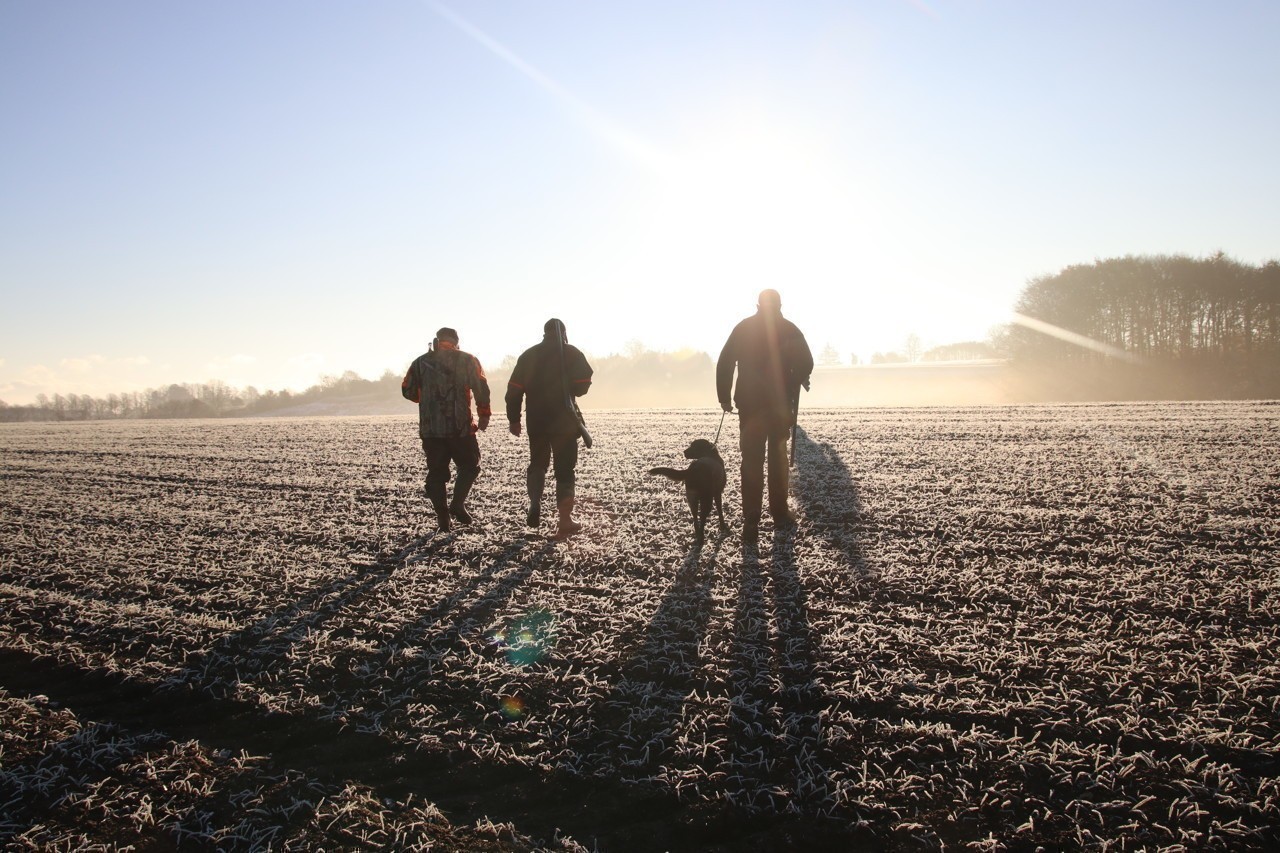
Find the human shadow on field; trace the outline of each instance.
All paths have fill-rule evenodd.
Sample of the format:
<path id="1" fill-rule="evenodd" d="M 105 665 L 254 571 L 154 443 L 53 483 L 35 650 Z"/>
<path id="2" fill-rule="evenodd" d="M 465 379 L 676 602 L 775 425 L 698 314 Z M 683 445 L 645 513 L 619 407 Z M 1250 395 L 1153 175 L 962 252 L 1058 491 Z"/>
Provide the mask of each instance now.
<path id="1" fill-rule="evenodd" d="M 157 731 L 131 737 L 118 726 L 82 719 L 79 725 L 20 762 L 7 756 L 0 777 L 0 797 L 5 802 L 0 814 L 0 846 L 4 849 L 35 849 L 40 840 L 24 838 L 25 844 L 15 845 L 12 839 L 27 835 L 28 830 L 44 827 L 45 838 L 41 840 L 48 844 L 48 825 L 56 821 L 60 805 L 78 800 L 87 802 L 100 787 L 118 778 L 121 766 L 126 766 L 147 752 L 165 750 L 171 743 Z M 10 738 L 6 728 L 5 741 Z M 15 739 L 21 742 L 20 733 Z"/>
<path id="2" fill-rule="evenodd" d="M 403 550 L 348 562 L 349 571 L 320 582 L 305 593 L 242 627 L 222 635 L 201 652 L 188 656 L 183 667 L 155 685 L 121 678 L 105 670 L 78 671 L 76 667 L 23 659 L 7 659 L 1 665 L 11 667 L 10 687 L 18 677 L 32 682 L 86 719 L 86 727 L 40 755 L 39 762 L 56 768 L 75 767 L 64 779 L 55 773 L 49 798 L 37 791 L 12 802 L 11 825 L 38 820 L 44 808 L 79 791 L 91 790 L 100 780 L 116 778 L 121 765 L 141 750 L 163 749 L 173 739 L 198 737 L 206 745 L 253 743 L 255 751 L 271 751 L 284 761 L 297 758 L 318 741 L 330 745 L 327 758 L 340 760 L 346 752 L 368 755 L 383 747 L 359 740 L 334 748 L 331 733 L 271 711 L 235 695 L 239 685 L 273 677 L 303 639 L 378 587 L 413 554 L 428 554 L 446 544 L 449 538 L 432 534 L 411 541 Z M 102 748 L 101 740 L 111 740 L 111 749 Z"/>
<path id="3" fill-rule="evenodd" d="M 163 743 L 196 739 L 211 749 L 269 755 L 274 766 L 304 772 L 327 784 L 364 784 L 388 802 L 412 796 L 435 804 L 458 826 L 484 819 L 511 820 L 535 837 L 549 839 L 567 830 L 576 835 L 628 838 L 627 822 L 646 823 L 655 807 L 672 814 L 673 803 L 661 792 L 638 792 L 613 780 L 579 777 L 543 767 L 497 764 L 482 758 L 465 759 L 456 749 L 406 745 L 400 729 L 379 730 L 367 724 L 380 710 L 406 713 L 422 691 L 463 718 L 461 726 L 492 726 L 493 710 L 475 709 L 493 697 L 479 693 L 473 683 L 447 684 L 448 672 L 432 679 L 430 667 L 446 654 L 460 656 L 476 653 L 469 629 L 483 625 L 555 548 L 554 542 L 521 538 L 473 565 L 477 573 L 434 604 L 395 637 L 410 644 L 430 635 L 425 654 L 387 646 L 364 657 L 382 654 L 403 664 L 402 672 L 367 670 L 361 683 L 337 697 L 336 708 L 350 712 L 345 720 L 308 703 L 281 713 L 257 701 L 217 697 L 194 682 L 195 696 L 107 673 L 0 651 L 1 681 L 11 686 L 19 677 L 88 720 L 119 721 L 131 731 L 158 732 Z M 370 592 L 408 559 L 408 549 L 423 555 L 440 544 L 429 538 L 401 552 L 383 554 L 223 639 L 208 661 L 192 662 L 188 677 L 205 670 L 234 672 L 236 648 L 253 658 L 282 664 L 275 651 L 292 631 L 314 629 Z M 290 819 L 306 824 L 320 803 L 302 804 Z M 565 802 L 594 803 L 567 820 Z M 33 801 L 32 822 L 38 817 L 40 801 Z M 264 651 L 254 644 L 265 639 L 272 650 Z M 82 763 L 75 772 L 91 783 Z M 362 712 L 354 714 L 357 698 Z"/>
<path id="4" fill-rule="evenodd" d="M 815 442 L 802 428 L 797 428 L 795 447 L 797 474 L 793 479 L 794 490 L 804 512 L 806 532 L 820 537 L 836 552 L 843 557 L 856 577 L 869 578 L 873 575 L 868 566 L 857 533 L 857 526 L 863 517 L 863 507 L 858 486 L 849 467 L 831 444 Z"/>
<path id="5" fill-rule="evenodd" d="M 818 712 L 822 699 L 815 672 L 817 641 L 809 621 L 807 595 L 795 562 L 795 531 L 776 531 L 768 555 L 762 559 L 752 547 L 744 549 L 735 617 L 730 669 L 729 751 L 740 790 L 732 792 L 736 804 L 779 812 L 804 806 L 809 798 L 818 798 L 826 776 L 818 758 L 822 739 Z"/>
<path id="6" fill-rule="evenodd" d="M 596 721 L 599 728 L 623 732 L 618 749 L 621 765 L 633 771 L 670 760 L 686 698 L 691 691 L 708 689 L 698 681 L 699 648 L 705 637 L 713 605 L 712 594 L 721 542 L 718 538 L 704 561 L 703 544 L 693 540 L 635 650 L 621 661 L 614 688 L 599 708 L 602 718 Z"/>
<path id="7" fill-rule="evenodd" d="M 403 627 L 375 653 L 358 661 L 359 668 L 378 673 L 383 690 L 373 691 L 353 680 L 349 690 L 335 683 L 333 701 L 340 710 L 355 705 L 374 717 L 382 713 L 403 711 L 408 703 L 420 701 L 427 695 L 442 695 L 449 692 L 449 684 L 431 677 L 435 666 L 472 634 L 482 628 L 554 550 L 555 543 L 521 536 L 503 546 L 501 553 L 474 576 L 422 612 L 418 618 Z M 405 648 L 421 649 L 412 655 L 401 656 Z"/>
<path id="8" fill-rule="evenodd" d="M 396 552 L 384 550 L 370 560 L 350 561 L 350 573 L 333 578 L 237 631 L 225 635 L 202 653 L 188 657 L 184 669 L 165 680 L 162 689 L 183 688 L 206 692 L 217 698 L 226 698 L 234 692 L 236 685 L 278 668 L 280 661 L 288 657 L 304 639 L 353 603 L 362 599 L 387 580 L 393 571 L 416 557 L 420 559 L 452 541 L 452 536 L 434 533 L 418 537 Z"/>

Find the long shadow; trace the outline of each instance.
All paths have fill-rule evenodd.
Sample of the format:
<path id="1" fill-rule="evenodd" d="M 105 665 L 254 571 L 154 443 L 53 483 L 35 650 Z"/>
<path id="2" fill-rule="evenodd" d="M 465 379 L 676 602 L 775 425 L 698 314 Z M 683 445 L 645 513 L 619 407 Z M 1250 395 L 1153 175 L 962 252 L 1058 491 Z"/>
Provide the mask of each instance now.
<path id="1" fill-rule="evenodd" d="M 51 745 L 46 753 L 17 765 L 9 760 L 3 765 L 4 773 L 0 775 L 0 796 L 6 804 L 0 812 L 0 843 L 11 840 L 13 836 L 44 821 L 47 814 L 68 798 L 91 791 L 98 784 L 112 777 L 120 764 L 134 759 L 145 751 L 165 747 L 167 739 L 157 734 L 141 738 L 119 738 L 119 727 L 91 722 Z M 38 778 L 38 784 L 24 788 L 15 780 L 34 777 Z"/>
<path id="2" fill-rule="evenodd" d="M 482 818 L 509 819 L 535 837 L 552 838 L 559 832 L 601 840 L 642 838 L 658 828 L 680 835 L 679 820 L 672 825 L 654 816 L 679 814 L 675 798 L 663 791 L 638 791 L 622 782 L 593 779 L 539 767 L 498 765 L 449 750 L 408 748 L 382 733 L 362 730 L 329 713 L 312 709 L 281 713 L 201 687 L 198 674 L 243 670 L 248 658 L 266 665 L 279 659 L 280 638 L 291 639 L 316 628 L 370 592 L 395 569 L 443 544 L 428 537 L 395 554 L 385 554 L 227 637 L 186 668 L 174 684 L 152 685 L 109 672 L 60 663 L 25 652 L 0 649 L 0 687 L 22 693 L 43 693 L 83 718 L 117 726 L 125 733 L 160 732 L 175 740 L 199 739 L 204 746 L 270 755 L 275 765 L 299 769 L 326 783 L 363 782 L 383 797 L 416 796 L 436 804 L 452 822 L 466 824 Z M 408 641 L 430 636 L 424 656 L 434 661 L 453 650 L 471 628 L 488 619 L 543 562 L 553 542 L 529 553 L 529 541 L 520 538 L 461 588 L 444 597 L 397 637 Z M 697 573 L 697 551 L 687 557 L 678 588 L 664 614 L 675 614 L 677 598 L 708 599 L 711 572 Z M 478 699 L 469 688 L 453 689 L 447 684 L 415 684 L 386 700 L 386 710 L 402 710 L 425 691 L 468 702 Z M 684 632 L 692 648 L 683 659 L 694 661 L 699 630 Z M 565 802 L 581 804 L 567 822 Z M 377 654 L 394 654 L 386 647 Z"/>
<path id="3" fill-rule="evenodd" d="M 729 689 L 730 693 L 728 762 L 731 772 L 728 800 L 735 805 L 751 809 L 772 807 L 772 803 L 758 802 L 768 779 L 780 773 L 772 747 L 776 729 L 771 713 L 772 697 L 777 694 L 770 640 L 770 627 L 765 595 L 765 578 L 756 549 L 744 548 L 739 580 L 739 591 L 734 618 L 733 645 L 729 665 Z"/>
<path id="4" fill-rule="evenodd" d="M 398 568 L 439 550 L 453 540 L 451 536 L 433 533 L 413 539 L 397 552 L 381 552 L 370 562 L 350 562 L 350 574 L 339 576 L 241 629 L 225 636 L 202 653 L 189 657 L 183 669 L 165 680 L 164 688 L 198 690 L 219 698 L 228 698 L 238 684 L 270 670 L 281 658 L 296 649 L 301 639 L 341 613 L 346 607 L 368 595 Z M 277 639 L 284 639 L 287 648 L 280 648 Z"/>
<path id="5" fill-rule="evenodd" d="M 826 799 L 826 772 L 822 759 L 823 743 L 819 713 L 825 701 L 816 675 L 817 641 L 808 616 L 808 597 L 795 562 L 795 531 L 777 531 L 767 556 L 763 561 L 752 548 L 744 549 L 734 630 L 734 648 L 730 663 L 730 748 L 738 789 L 732 794 L 737 804 L 776 813 L 814 813 L 814 805 Z"/>
<path id="6" fill-rule="evenodd" d="M 734 622 L 734 643 L 729 664 L 729 708 L 731 801 L 746 808 L 776 814 L 818 814 L 829 797 L 828 771 L 836 766 L 823 738 L 820 712 L 827 703 L 817 673 L 818 641 L 811 623 L 809 597 L 796 561 L 797 530 L 776 530 L 765 554 L 744 547 Z M 799 471 L 793 482 L 806 518 L 801 536 L 817 535 L 841 556 L 856 576 L 868 574 L 853 524 L 863 512 L 853 475 L 832 446 L 815 442 L 801 430 L 797 430 L 796 459 Z"/>
<path id="7" fill-rule="evenodd" d="M 804 510 L 806 529 L 826 541 L 830 547 L 843 556 L 855 576 L 870 579 L 873 575 L 867 564 L 856 530 L 864 512 L 858 486 L 850 469 L 830 443 L 817 443 L 801 428 L 797 428 L 795 454 L 798 475 L 793 480 L 794 490 Z"/>
<path id="8" fill-rule="evenodd" d="M 449 654 L 466 635 L 485 623 L 542 564 L 555 545 L 548 541 L 532 551 L 528 550 L 531 540 L 522 536 L 505 545 L 500 555 L 464 584 L 424 611 L 420 617 L 400 630 L 393 639 L 371 656 L 360 656 L 360 665 L 371 671 L 394 673 L 398 668 L 394 660 L 405 646 L 424 647 L 414 661 L 415 666 L 426 666 L 429 677 L 433 667 Z M 449 685 L 434 679 L 413 684 L 400 684 L 398 692 L 384 691 L 381 696 L 352 695 L 358 685 L 333 685 L 330 697 L 332 718 L 341 718 L 355 705 L 375 715 L 403 711 L 408 703 L 422 701 L 429 697 L 451 697 Z M 514 563 L 516 571 L 506 572 Z"/>
<path id="9" fill-rule="evenodd" d="M 1007 735 L 1044 730 L 1044 742 L 1059 741 L 1083 745 L 1117 744 L 1132 751 L 1146 751 L 1161 757 L 1195 758 L 1204 755 L 1252 772 L 1276 773 L 1280 766 L 1280 758 L 1263 751 L 1190 741 L 1171 741 L 1140 735 L 1094 731 L 1064 724 L 1047 727 L 1044 720 L 1031 711 L 1002 711 L 965 710 L 949 707 L 925 709 L 891 698 L 874 701 L 857 700 L 851 708 L 864 718 L 875 718 L 895 725 L 905 722 L 943 723 L 961 731 L 977 725 Z M 855 582 L 875 581 L 877 573 L 868 566 L 858 533 L 866 519 L 858 487 L 851 470 L 831 444 L 815 441 L 801 429 L 797 429 L 796 460 L 799 474 L 792 483 L 805 513 L 805 535 L 816 535 L 845 560 Z M 940 601 L 929 591 L 877 583 L 864 586 L 867 595 L 877 601 L 931 606 L 945 612 L 953 611 L 955 601 Z M 922 659 L 929 657 L 928 649 L 918 652 Z M 849 704 L 845 700 L 834 703 L 833 708 Z M 951 665 L 936 661 L 938 667 Z"/>
<path id="10" fill-rule="evenodd" d="M 158 733 L 243 742 L 246 727 L 254 732 L 251 742 L 260 750 L 287 759 L 322 742 L 332 745 L 324 759 L 338 763 L 349 757 L 387 757 L 391 751 L 389 742 L 364 738 L 334 738 L 331 730 L 323 726 L 319 730 L 291 714 L 269 712 L 250 701 L 233 698 L 237 685 L 266 677 L 310 634 L 371 593 L 398 568 L 429 557 L 454 540 L 452 536 L 433 533 L 413 539 L 396 551 L 384 550 L 371 560 L 349 562 L 349 573 L 339 575 L 238 630 L 227 633 L 199 654 L 188 656 L 184 666 L 154 686 L 103 671 L 85 671 L 73 665 L 62 665 L 13 650 L 0 650 L 1 683 L 7 688 L 48 694 L 74 709 L 79 716 L 94 721 L 88 731 L 119 730 L 145 734 L 150 743 Z M 23 807 L 33 814 L 39 814 L 39 798 Z M 91 776 L 73 780 L 82 787 Z"/>
<path id="11" fill-rule="evenodd" d="M 623 724 L 626 728 L 626 738 L 621 744 L 620 762 L 633 775 L 642 768 L 654 767 L 671 757 L 686 695 L 700 686 L 695 675 L 699 662 L 699 646 L 705 636 L 712 609 L 712 591 L 722 537 L 718 537 L 707 560 L 702 559 L 703 545 L 695 541 L 691 545 L 647 628 L 643 639 L 634 653 L 621 663 L 618 681 L 608 700 L 601 704 L 602 709 L 620 706 L 627 709 L 625 721 L 599 720 L 598 725 Z"/>

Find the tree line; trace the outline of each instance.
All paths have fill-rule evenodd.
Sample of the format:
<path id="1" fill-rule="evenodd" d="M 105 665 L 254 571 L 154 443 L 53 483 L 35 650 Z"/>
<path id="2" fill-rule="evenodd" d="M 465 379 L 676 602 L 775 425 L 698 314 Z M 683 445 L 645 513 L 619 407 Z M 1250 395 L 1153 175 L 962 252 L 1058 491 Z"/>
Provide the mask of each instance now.
<path id="1" fill-rule="evenodd" d="M 168 418 L 235 417 L 267 415 L 308 404 L 364 397 L 399 396 L 401 376 L 388 370 L 377 380 L 367 380 L 350 370 L 339 376 L 323 376 L 319 383 L 299 392 L 269 390 L 261 393 L 253 386 L 237 389 L 217 380 L 204 383 L 175 384 L 136 392 L 113 393 L 103 397 L 72 394 L 38 395 L 33 405 L 7 405 L 0 402 L 0 422 L 34 421 L 67 421 Z"/>
<path id="2" fill-rule="evenodd" d="M 1033 396 L 1045 399 L 1200 399 L 1280 396 L 1280 262 L 1272 260 L 1257 267 L 1241 263 L 1220 252 L 1202 259 L 1181 255 L 1129 256 L 1070 266 L 1057 273 L 1030 280 L 1014 306 L 1020 319 L 997 335 L 995 340 Z"/>
<path id="3" fill-rule="evenodd" d="M 1273 261 L 1254 267 L 1236 261 L 1221 253 L 1200 260 L 1186 256 L 1130 256 L 1070 266 L 1058 273 L 1031 279 L 1014 308 L 1017 312 L 1149 360 L 1183 364 L 1254 364 L 1280 357 L 1280 263 Z M 1054 360 L 1097 361 L 1106 354 L 1015 324 L 1001 343 L 1013 359 L 1032 361 Z"/>
<path id="4" fill-rule="evenodd" d="M 355 408 L 352 404 L 360 401 L 359 412 L 411 413 L 413 409 L 400 394 L 402 374 L 387 369 L 378 380 L 368 380 L 349 370 L 340 376 L 323 376 L 320 382 L 299 393 L 286 390 L 260 392 L 252 386 L 238 390 L 220 381 L 177 384 L 135 392 L 115 393 L 102 397 L 72 394 L 39 395 L 33 405 L 6 405 L 0 402 L 0 421 L 77 421 L 123 419 L 244 417 L 278 414 L 323 414 Z M 657 352 L 646 349 L 639 341 L 630 341 L 624 353 L 590 358 L 594 369 L 594 385 L 588 404 L 593 408 L 685 407 L 715 405 L 714 365 L 710 356 L 700 351 Z M 487 370 L 495 415 L 502 416 L 506 384 L 516 359 L 510 355 L 496 367 Z"/>
<path id="5" fill-rule="evenodd" d="M 1280 261 L 1251 267 L 1219 253 L 1201 260 L 1183 255 L 1128 256 L 1069 266 L 1057 273 L 1031 279 L 1018 297 L 1015 312 L 1066 332 L 1057 336 L 1027 325 L 1012 324 L 996 333 L 990 343 L 966 342 L 922 351 L 917 336 L 910 335 L 902 353 L 875 353 L 871 364 L 1006 357 L 1015 365 L 1080 378 L 1129 383 L 1113 396 L 1164 394 L 1171 396 L 1275 396 L 1280 394 Z M 366 380 L 351 371 L 325 378 L 302 392 L 235 389 L 218 380 L 95 397 L 75 394 L 40 395 L 32 406 L 0 404 L 0 421 L 246 416 L 266 415 L 315 404 L 363 399 L 386 405 L 388 411 L 398 411 L 400 375 L 388 369 L 378 380 Z M 630 340 L 623 354 L 591 359 L 597 373 L 590 403 L 593 408 L 713 405 L 714 363 L 704 352 L 658 353 Z M 495 411 L 501 412 L 501 398 L 515 357 L 509 357 L 490 373 Z M 1120 351 L 1140 359 L 1146 372 L 1115 362 L 1109 354 Z M 819 365 L 838 366 L 839 354 L 830 344 L 820 352 Z M 1149 383 L 1157 368 L 1176 378 L 1156 387 Z M 1102 385 L 1077 384 L 1081 395 L 1094 394 Z M 1081 345 L 1080 337 L 1100 346 Z"/>

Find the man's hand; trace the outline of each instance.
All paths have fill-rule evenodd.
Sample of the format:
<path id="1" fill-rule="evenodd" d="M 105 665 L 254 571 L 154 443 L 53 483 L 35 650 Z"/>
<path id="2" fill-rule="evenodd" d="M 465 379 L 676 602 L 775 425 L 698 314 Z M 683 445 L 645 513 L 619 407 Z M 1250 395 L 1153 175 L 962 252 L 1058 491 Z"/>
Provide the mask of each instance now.
<path id="1" fill-rule="evenodd" d="M 511 421 L 509 424 L 509 431 L 514 436 L 520 436 L 522 431 L 521 425 L 521 421 Z"/>
<path id="2" fill-rule="evenodd" d="M 733 409 L 732 404 L 728 403 L 722 403 L 722 410 L 726 413 L 732 413 Z"/>
<path id="3" fill-rule="evenodd" d="M 478 419 L 478 429 L 481 431 L 486 431 L 490 421 L 490 415 L 480 415 Z"/>

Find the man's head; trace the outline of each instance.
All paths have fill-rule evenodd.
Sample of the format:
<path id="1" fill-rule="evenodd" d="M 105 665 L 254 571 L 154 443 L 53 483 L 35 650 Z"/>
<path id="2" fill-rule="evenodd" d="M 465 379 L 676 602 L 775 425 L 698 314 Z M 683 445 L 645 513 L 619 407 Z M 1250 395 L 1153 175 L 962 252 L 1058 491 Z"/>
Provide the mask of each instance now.
<path id="1" fill-rule="evenodd" d="M 442 327 L 436 332 L 435 341 L 437 345 L 442 342 L 447 342 L 456 347 L 459 341 L 458 333 L 455 329 L 448 327 Z"/>
<path id="2" fill-rule="evenodd" d="M 779 313 L 781 309 L 781 298 L 779 292 L 773 289 L 765 289 L 759 294 L 757 307 L 760 311 L 768 313 Z"/>
<path id="3" fill-rule="evenodd" d="M 562 321 L 553 317 L 544 324 L 544 337 L 549 338 L 559 336 L 563 342 L 567 342 L 567 332 Z"/>

